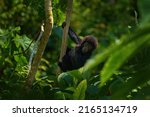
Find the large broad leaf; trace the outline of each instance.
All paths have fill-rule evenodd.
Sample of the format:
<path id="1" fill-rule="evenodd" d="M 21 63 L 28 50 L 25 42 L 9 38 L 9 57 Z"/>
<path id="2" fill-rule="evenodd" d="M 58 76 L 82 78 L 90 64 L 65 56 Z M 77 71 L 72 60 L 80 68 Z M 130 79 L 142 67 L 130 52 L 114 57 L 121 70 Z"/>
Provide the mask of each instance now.
<path id="1" fill-rule="evenodd" d="M 88 81 L 84 80 L 82 81 L 81 81 L 79 85 L 77 87 L 73 95 L 73 99 L 80 100 L 86 99 L 85 98 L 85 94 L 87 87 L 87 82 Z"/>
<path id="2" fill-rule="evenodd" d="M 58 83 L 61 88 L 66 88 L 72 86 L 74 83 L 74 77 L 69 74 L 66 72 L 61 74 L 58 76 Z"/>
<path id="3" fill-rule="evenodd" d="M 138 37 L 137 39 L 132 39 L 134 40 L 130 42 L 124 46 L 123 45 L 120 49 L 113 53 L 112 54 L 107 61 L 102 71 L 101 72 L 101 85 L 102 87 L 105 83 L 113 74 L 121 65 L 125 63 L 128 58 L 132 55 L 145 43 L 150 41 L 150 35 L 146 34 L 148 35 Z"/>

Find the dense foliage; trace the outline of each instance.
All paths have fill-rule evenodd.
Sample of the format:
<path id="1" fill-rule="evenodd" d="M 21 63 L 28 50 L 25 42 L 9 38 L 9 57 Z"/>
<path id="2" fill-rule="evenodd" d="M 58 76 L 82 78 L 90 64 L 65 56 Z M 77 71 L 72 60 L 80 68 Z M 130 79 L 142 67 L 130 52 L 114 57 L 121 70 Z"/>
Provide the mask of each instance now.
<path id="1" fill-rule="evenodd" d="M 149 13 L 150 9 L 148 5 L 149 1 L 147 0 L 125 0 L 94 0 L 90 1 L 84 0 L 74 0 L 73 9 L 71 20 L 71 26 L 81 37 L 87 35 L 92 35 L 96 36 L 99 42 L 99 46 L 90 59 L 83 68 L 67 72 L 61 73 L 57 64 L 60 52 L 62 32 L 61 23 L 64 21 L 65 17 L 66 4 L 67 0 L 53 0 L 53 5 L 54 25 L 53 30 L 46 48 L 34 82 L 32 88 L 28 94 L 24 91 L 24 87 L 26 84 L 27 75 L 29 68 L 29 60 L 31 55 L 35 48 L 36 40 L 39 34 L 40 26 L 45 19 L 44 6 L 44 0 L 1 0 L 0 3 L 0 74 L 0 99 L 150 99 L 150 24 L 150 17 Z M 72 47 L 74 44 L 69 39 L 68 46 Z"/>

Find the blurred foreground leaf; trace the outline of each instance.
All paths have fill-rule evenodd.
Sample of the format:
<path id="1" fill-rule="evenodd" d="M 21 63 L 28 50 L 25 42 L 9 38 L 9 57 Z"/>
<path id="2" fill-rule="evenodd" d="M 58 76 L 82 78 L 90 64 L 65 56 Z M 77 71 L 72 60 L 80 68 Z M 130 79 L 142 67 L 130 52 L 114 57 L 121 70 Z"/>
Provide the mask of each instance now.
<path id="1" fill-rule="evenodd" d="M 101 72 L 101 86 L 103 86 L 106 81 L 110 78 L 115 71 L 116 70 L 123 64 L 127 61 L 129 57 L 133 55 L 141 46 L 149 41 L 150 41 L 150 34 L 146 34 L 148 35 L 141 36 L 136 39 L 133 41 L 132 41 L 126 45 L 121 47 L 121 48 L 113 53 L 108 60 L 105 65 L 102 71 Z"/>

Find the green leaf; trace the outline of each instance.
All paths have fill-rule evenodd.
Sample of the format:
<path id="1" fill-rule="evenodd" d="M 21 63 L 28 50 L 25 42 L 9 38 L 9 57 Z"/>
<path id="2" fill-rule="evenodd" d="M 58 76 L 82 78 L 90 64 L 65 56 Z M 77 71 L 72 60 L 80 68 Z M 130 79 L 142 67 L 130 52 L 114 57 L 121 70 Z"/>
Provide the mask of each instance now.
<path id="1" fill-rule="evenodd" d="M 24 35 L 25 36 L 16 35 L 16 38 L 15 36 L 14 41 L 17 47 L 19 48 L 20 46 L 23 47 L 24 50 L 28 48 L 31 42 L 31 41 L 28 37 Z"/>
<path id="2" fill-rule="evenodd" d="M 66 72 L 65 73 L 61 73 L 58 77 L 58 83 L 60 87 L 65 88 L 73 85 L 74 83 L 74 77 L 69 74 Z"/>
<path id="3" fill-rule="evenodd" d="M 22 66 L 28 63 L 28 62 L 25 56 L 21 55 L 20 56 L 18 55 L 19 56 L 14 56 L 14 58 L 18 65 Z"/>
<path id="4" fill-rule="evenodd" d="M 144 44 L 150 40 L 150 35 L 144 35 L 146 36 L 137 37 L 139 38 L 135 39 L 124 46 L 120 48 L 120 49 L 113 53 L 112 54 L 108 60 L 107 61 L 102 71 L 101 72 L 101 82 L 100 86 L 103 86 L 108 79 L 112 76 L 115 71 L 116 70 L 123 64 L 126 62 L 129 57 L 135 53 L 137 49 L 138 49 Z"/>
<path id="5" fill-rule="evenodd" d="M 81 100 L 85 99 L 85 94 L 87 87 L 87 82 L 88 81 L 84 80 L 82 81 L 81 81 L 79 85 L 77 87 L 73 95 L 73 99 L 77 100 Z"/>
<path id="6" fill-rule="evenodd" d="M 56 100 L 65 100 L 66 99 L 64 93 L 60 91 L 56 92 L 54 96 Z"/>

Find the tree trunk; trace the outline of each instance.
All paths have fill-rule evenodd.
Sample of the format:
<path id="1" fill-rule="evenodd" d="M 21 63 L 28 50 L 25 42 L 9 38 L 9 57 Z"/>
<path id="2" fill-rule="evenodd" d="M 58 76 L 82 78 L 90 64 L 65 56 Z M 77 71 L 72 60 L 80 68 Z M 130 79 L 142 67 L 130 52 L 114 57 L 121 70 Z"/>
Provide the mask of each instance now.
<path id="1" fill-rule="evenodd" d="M 31 68 L 29 72 L 27 77 L 26 86 L 25 85 L 26 89 L 27 93 L 28 93 L 32 85 L 34 80 L 35 80 L 35 76 L 38 69 L 38 67 L 39 65 L 44 51 L 50 35 L 51 35 L 51 33 L 53 26 L 53 21 L 52 6 L 52 0 L 45 0 L 45 9 L 46 19 L 45 23 L 44 28 L 43 38 L 42 38 L 40 43 L 37 49 L 37 51 L 34 57 L 33 61 L 31 65 Z"/>

